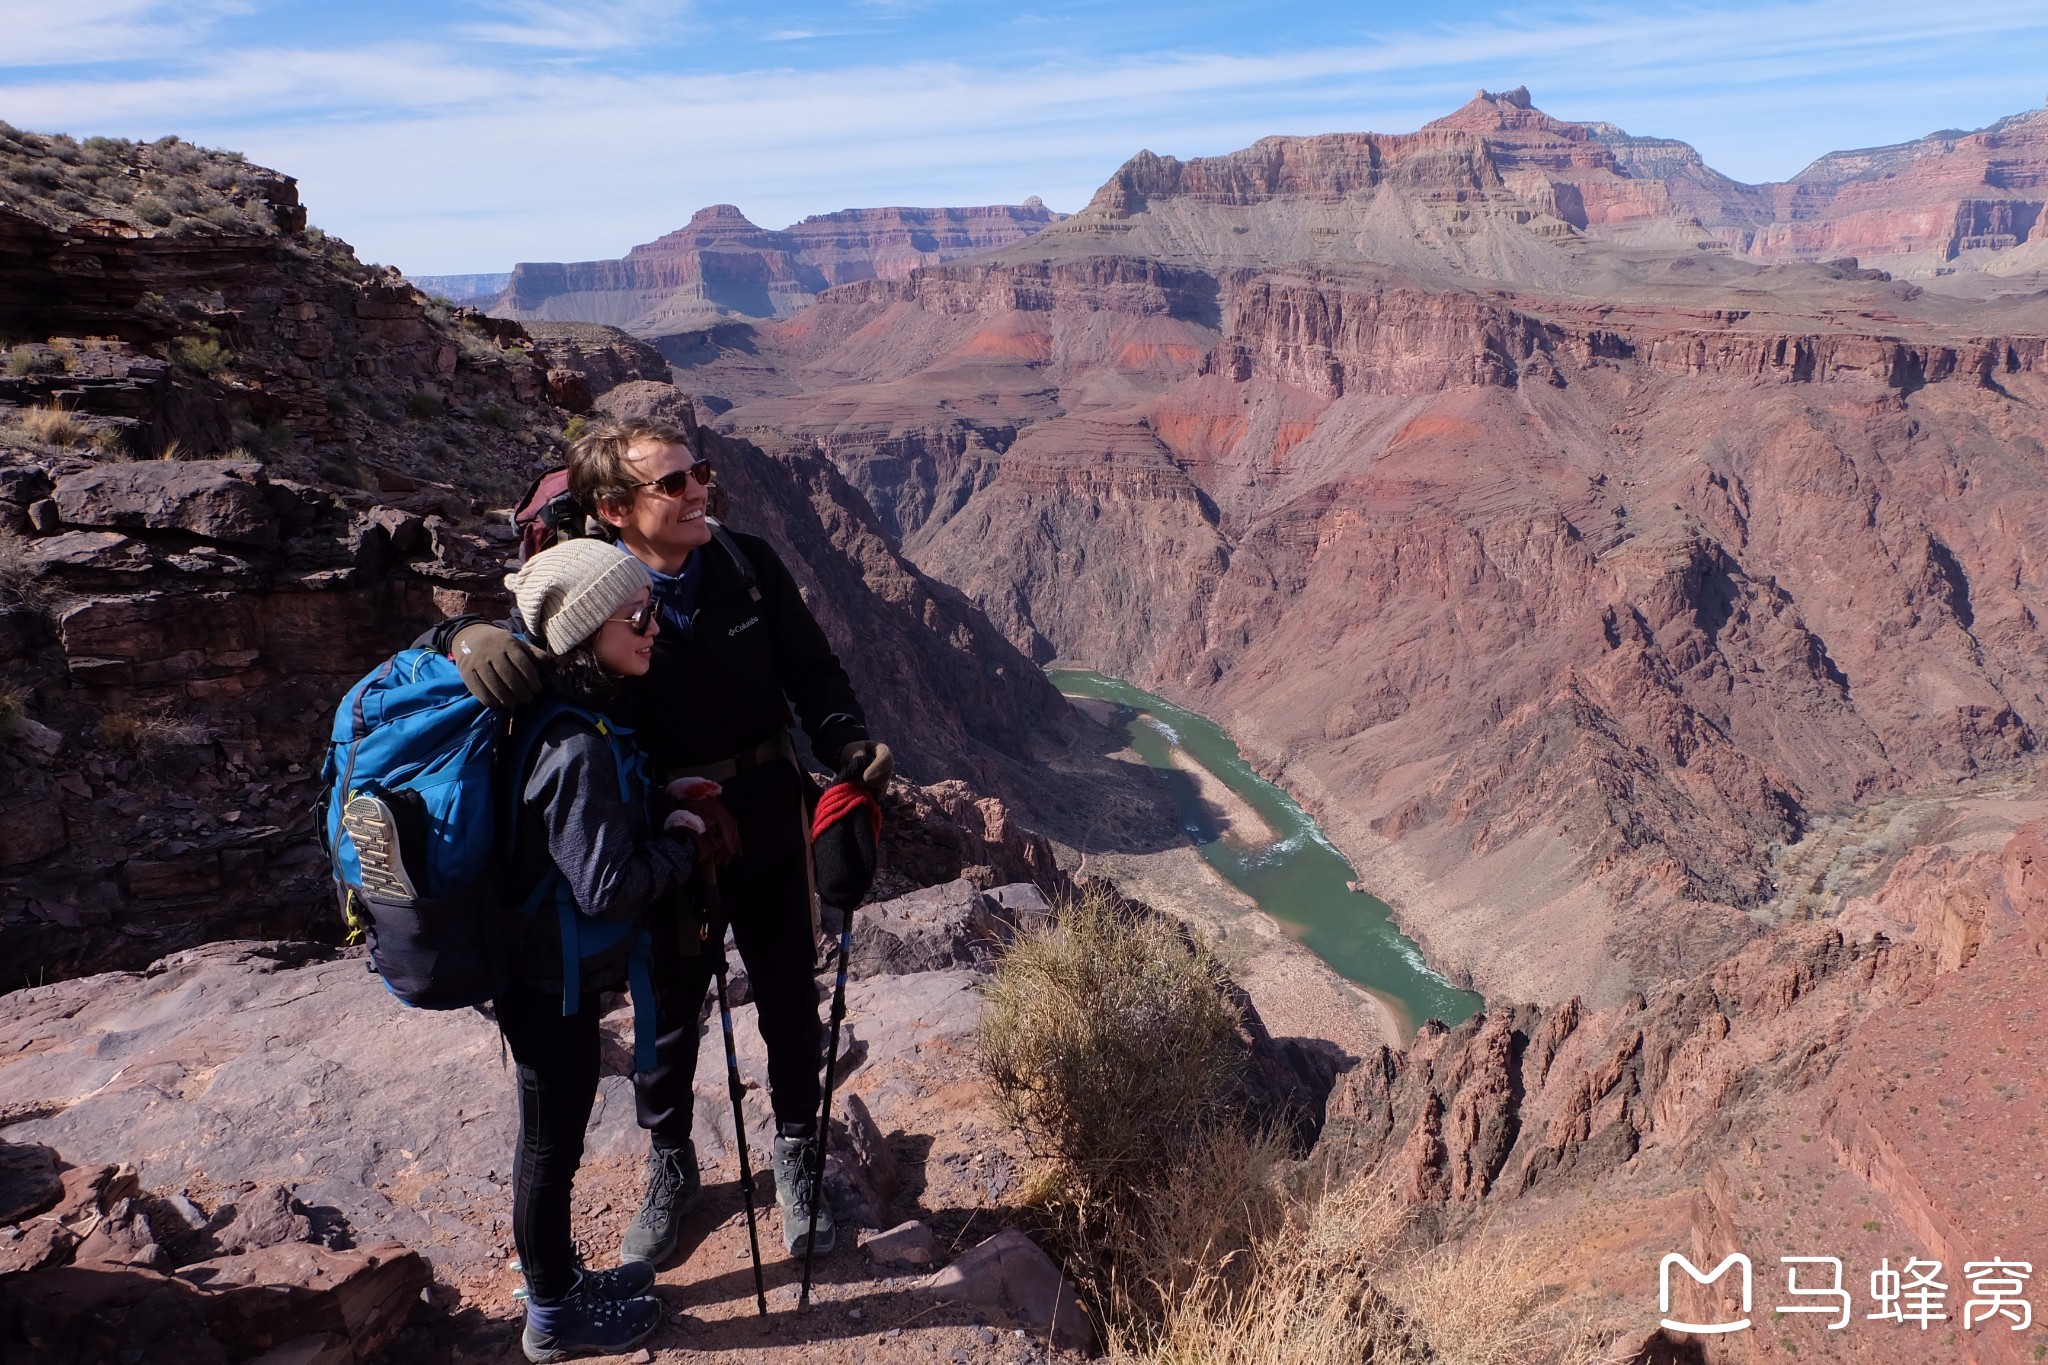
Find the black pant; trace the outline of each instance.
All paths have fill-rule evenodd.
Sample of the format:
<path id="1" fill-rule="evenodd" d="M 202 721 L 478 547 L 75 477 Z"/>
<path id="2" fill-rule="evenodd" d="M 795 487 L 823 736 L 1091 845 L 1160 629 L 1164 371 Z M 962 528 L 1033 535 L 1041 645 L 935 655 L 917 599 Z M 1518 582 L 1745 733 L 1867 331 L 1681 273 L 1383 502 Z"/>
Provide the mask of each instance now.
<path id="1" fill-rule="evenodd" d="M 779 1128 L 815 1123 L 821 1098 L 820 1068 L 823 1039 L 814 974 L 816 965 L 807 862 L 809 851 L 801 804 L 803 778 L 791 764 L 776 760 L 724 784 L 724 801 L 739 826 L 743 855 L 716 871 L 723 912 L 708 925 L 710 938 L 696 953 L 686 953 L 674 934 L 657 931 L 651 967 L 658 1011 L 655 1067 L 634 1076 L 639 1123 L 662 1145 L 680 1145 L 691 1133 L 701 1009 L 714 972 L 728 920 L 745 966 L 768 1059 L 770 1099 Z"/>
<path id="2" fill-rule="evenodd" d="M 580 1013 L 564 1017 L 561 996 L 516 983 L 494 1002 L 499 1025 L 515 1060 L 519 1091 L 520 1136 L 514 1159 L 513 1237 L 533 1298 L 555 1300 L 570 1293 L 577 1276 L 571 1227 L 571 1191 L 599 1081 L 600 1060 L 598 992 L 586 992 Z"/>

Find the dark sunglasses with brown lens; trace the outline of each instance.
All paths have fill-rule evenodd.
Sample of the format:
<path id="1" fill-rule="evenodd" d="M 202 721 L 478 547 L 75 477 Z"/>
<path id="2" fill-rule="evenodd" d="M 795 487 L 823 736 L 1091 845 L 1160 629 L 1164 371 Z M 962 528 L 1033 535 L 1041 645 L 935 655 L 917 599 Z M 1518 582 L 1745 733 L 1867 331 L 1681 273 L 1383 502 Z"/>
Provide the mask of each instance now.
<path id="1" fill-rule="evenodd" d="M 651 597 L 627 617 L 607 618 L 608 622 L 616 622 L 627 624 L 631 633 L 637 636 L 646 636 L 657 613 L 657 607 L 652 595 Z"/>
<path id="2" fill-rule="evenodd" d="M 707 460 L 699 460 L 685 469 L 671 472 L 655 480 L 644 481 L 630 485 L 636 490 L 649 487 L 665 498 L 672 499 L 682 496 L 689 482 L 694 481 L 700 485 L 707 486 L 712 482 L 714 471 L 712 463 Z"/>

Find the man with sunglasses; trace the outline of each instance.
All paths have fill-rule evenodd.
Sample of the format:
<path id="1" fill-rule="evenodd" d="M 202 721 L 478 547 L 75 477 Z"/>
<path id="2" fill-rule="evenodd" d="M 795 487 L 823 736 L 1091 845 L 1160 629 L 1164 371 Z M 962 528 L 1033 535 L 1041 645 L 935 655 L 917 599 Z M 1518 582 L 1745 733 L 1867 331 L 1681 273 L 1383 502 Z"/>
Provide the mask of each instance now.
<path id="1" fill-rule="evenodd" d="M 666 424 L 635 419 L 603 424 L 575 440 L 566 459 L 570 492 L 650 569 L 661 626 L 648 675 L 622 683 L 617 718 L 633 728 L 664 780 L 699 776 L 721 784 L 724 812 L 706 807 L 710 859 L 727 858 L 717 870 L 721 899 L 747 972 L 768 1057 L 770 1095 L 778 1129 L 772 1152 L 786 1249 L 799 1253 L 811 1215 L 803 1179 L 817 1135 L 822 1045 L 802 775 L 787 735 L 792 709 L 818 757 L 844 772 L 850 765 L 878 793 L 893 771 L 888 748 L 871 740 L 849 679 L 782 562 L 765 540 L 717 528 L 707 517 L 712 470 L 688 432 Z M 622 1248 L 623 1257 L 659 1262 L 673 1250 L 680 1218 L 702 1193 L 690 1134 L 701 1008 L 712 976 L 712 955 L 686 952 L 673 934 L 654 965 L 658 1018 L 655 1068 L 634 1076 L 640 1123 L 652 1136 L 647 1194 Z M 450 649 L 473 692 L 492 705 L 516 706 L 539 685 L 523 646 L 499 627 L 467 622 L 450 637 Z M 830 1251 L 836 1236 L 828 1208 L 818 1210 L 818 1252 Z"/>

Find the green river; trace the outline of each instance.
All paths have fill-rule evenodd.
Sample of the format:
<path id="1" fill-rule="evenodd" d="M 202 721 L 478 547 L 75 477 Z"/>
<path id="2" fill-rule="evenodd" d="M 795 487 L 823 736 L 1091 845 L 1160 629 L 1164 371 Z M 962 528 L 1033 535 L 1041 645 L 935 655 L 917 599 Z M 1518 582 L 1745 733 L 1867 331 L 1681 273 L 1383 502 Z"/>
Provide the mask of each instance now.
<path id="1" fill-rule="evenodd" d="M 1251 841 L 1220 831 L 1212 809 L 1187 780 L 1170 783 L 1184 828 L 1206 861 L 1339 974 L 1371 991 L 1396 1008 L 1406 1033 L 1423 1019 L 1458 1023 L 1484 1007 L 1479 994 L 1458 988 L 1428 968 L 1415 944 L 1394 927 L 1384 902 L 1346 887 L 1357 875 L 1296 801 L 1252 770 L 1228 735 L 1212 722 L 1131 685 L 1090 671 L 1053 669 L 1047 675 L 1065 695 L 1105 700 L 1117 704 L 1117 723 L 1130 746 L 1155 770 L 1177 772 L 1176 752 L 1206 769 L 1252 808 L 1279 837 L 1268 843 L 1262 831 Z"/>

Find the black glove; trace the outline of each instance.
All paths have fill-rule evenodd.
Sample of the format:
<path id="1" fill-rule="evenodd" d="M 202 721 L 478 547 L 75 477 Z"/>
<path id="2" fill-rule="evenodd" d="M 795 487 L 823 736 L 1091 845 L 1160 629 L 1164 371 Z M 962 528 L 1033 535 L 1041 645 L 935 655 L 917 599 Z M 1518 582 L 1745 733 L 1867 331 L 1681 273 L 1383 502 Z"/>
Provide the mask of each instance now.
<path id="1" fill-rule="evenodd" d="M 870 740 L 851 742 L 842 750 L 837 768 L 837 772 L 860 783 L 868 792 L 879 800 L 886 791 L 894 772 L 893 758 L 889 746 Z"/>
<path id="2" fill-rule="evenodd" d="M 450 654 L 466 687 L 476 699 L 494 708 L 509 711 L 539 695 L 543 684 L 538 664 L 539 653 L 525 641 L 498 626 L 478 622 L 457 632 L 450 642 Z"/>

